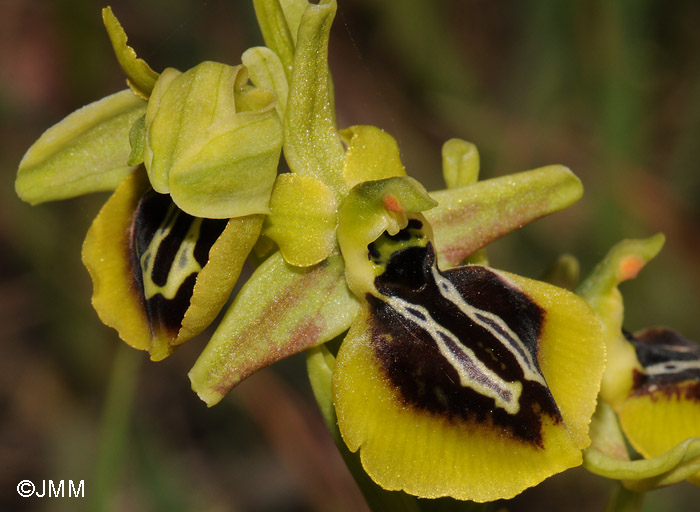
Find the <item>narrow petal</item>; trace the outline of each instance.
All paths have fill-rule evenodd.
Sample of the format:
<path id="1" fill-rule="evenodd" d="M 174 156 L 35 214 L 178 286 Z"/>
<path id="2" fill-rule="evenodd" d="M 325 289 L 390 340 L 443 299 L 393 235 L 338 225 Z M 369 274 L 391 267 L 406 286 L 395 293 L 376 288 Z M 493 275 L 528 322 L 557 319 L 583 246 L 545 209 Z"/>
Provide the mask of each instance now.
<path id="1" fill-rule="evenodd" d="M 148 99 L 158 77 L 158 73 L 152 70 L 148 64 L 142 59 L 138 58 L 135 51 L 127 44 L 127 36 L 116 17 L 113 13 L 111 7 L 107 7 L 102 10 L 103 21 L 111 42 L 118 61 L 128 79 L 128 82 L 134 93 L 144 100 Z"/>
<path id="2" fill-rule="evenodd" d="M 81 108 L 47 130 L 28 150 L 20 163 L 15 186 L 20 198 L 32 204 L 69 198 L 92 192 L 113 190 L 134 168 L 126 164 L 130 154 L 129 133 L 134 122 L 145 113 L 146 103 L 128 90 L 124 90 Z"/>
<path id="3" fill-rule="evenodd" d="M 143 172 L 135 172 L 121 184 L 93 222 L 83 245 L 83 261 L 94 283 L 93 304 L 103 323 L 116 329 L 122 339 L 135 348 L 149 351 L 153 361 L 167 356 L 180 344 L 199 333 L 211 323 L 229 296 L 246 256 L 254 244 L 262 224 L 262 216 L 255 216 L 227 221 L 194 218 L 178 210 L 168 197 L 153 193 Z"/>
<path id="4" fill-rule="evenodd" d="M 431 196 L 438 201 L 438 206 L 427 212 L 426 217 L 433 227 L 439 264 L 442 269 L 460 264 L 465 258 L 489 243 L 541 217 L 569 206 L 580 198 L 583 190 L 580 180 L 564 166 L 553 165 L 534 170 L 479 182 L 467 187 L 431 192 Z"/>
<path id="5" fill-rule="evenodd" d="M 473 265 L 441 272 L 435 267 L 431 244 L 397 251 L 375 283 L 381 297 L 367 295 L 367 305 L 341 346 L 334 371 L 333 389 L 340 430 L 351 451 L 359 450 L 365 470 L 382 487 L 429 498 L 447 496 L 481 502 L 510 497 L 556 473 L 582 463 L 581 450 L 589 444 L 588 426 L 595 404 L 605 360 L 600 328 L 591 308 L 574 294 L 547 284 Z"/>
<path id="6" fill-rule="evenodd" d="M 458 188 L 468 186 L 477 182 L 479 173 L 480 161 L 478 150 L 474 144 L 458 139 L 451 139 L 444 143 L 442 150 L 442 157 L 443 175 L 448 189 Z"/>
<path id="7" fill-rule="evenodd" d="M 265 234 L 277 243 L 285 260 L 292 265 L 305 267 L 313 265 L 327 258 L 335 247 L 335 237 L 337 218 L 337 206 L 333 192 L 320 181 L 310 176 L 289 173 L 278 176 L 270 200 L 270 214 L 266 220 Z"/>
<path id="8" fill-rule="evenodd" d="M 346 330 L 358 314 L 359 306 L 344 282 L 342 257 L 336 255 L 315 266 L 302 269 L 289 266 L 278 252 L 271 256 L 259 267 L 244 286 L 225 315 L 209 343 L 189 373 L 193 388 L 209 406 L 216 404 L 238 383 L 253 372 L 278 360 L 327 341 Z"/>
<path id="9" fill-rule="evenodd" d="M 241 59 L 242 63 L 246 67 L 251 80 L 256 87 L 273 91 L 277 96 L 276 109 L 280 119 L 284 119 L 285 112 L 288 94 L 288 83 L 284 71 L 282 63 L 277 55 L 271 49 L 264 47 L 255 47 L 247 50 L 242 54 Z"/>
<path id="10" fill-rule="evenodd" d="M 625 338 L 622 331 L 624 311 L 622 297 L 618 287 L 621 282 L 634 278 L 648 262 L 656 256 L 663 246 L 665 239 L 663 235 L 658 234 L 646 239 L 635 239 L 623 240 L 610 249 L 605 257 L 576 289 L 576 293 L 587 301 L 595 312 L 602 326 L 608 358 L 608 365 L 601 384 L 601 398 L 617 409 L 620 403 L 626 399 L 633 385 L 634 370 L 641 368 L 633 346 Z"/>

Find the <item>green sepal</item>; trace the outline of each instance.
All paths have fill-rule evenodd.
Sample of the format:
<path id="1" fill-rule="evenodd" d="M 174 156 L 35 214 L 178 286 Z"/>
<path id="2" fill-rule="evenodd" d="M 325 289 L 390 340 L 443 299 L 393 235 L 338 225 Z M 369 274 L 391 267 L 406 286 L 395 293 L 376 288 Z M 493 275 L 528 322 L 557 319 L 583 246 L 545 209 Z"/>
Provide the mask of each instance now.
<path id="1" fill-rule="evenodd" d="M 284 72 L 282 63 L 277 55 L 271 49 L 264 47 L 253 47 L 245 51 L 241 57 L 241 62 L 246 68 L 253 84 L 259 88 L 274 91 L 277 96 L 276 109 L 280 119 L 284 118 L 288 94 L 288 82 Z"/>
<path id="2" fill-rule="evenodd" d="M 113 13 L 111 7 L 107 7 L 102 10 L 103 22 L 107 31 L 118 61 L 127 78 L 127 82 L 132 91 L 142 99 L 147 100 L 151 93 L 159 75 L 142 59 L 138 58 L 135 51 L 131 47 L 127 45 L 127 36 L 115 15 Z"/>
<path id="3" fill-rule="evenodd" d="M 276 242 L 285 260 L 292 265 L 305 267 L 313 265 L 327 258 L 335 247 L 335 235 L 337 219 L 337 206 L 333 192 L 320 181 L 310 176 L 287 173 L 279 176 L 275 182 L 270 201 L 270 214 L 266 218 L 264 234 Z"/>
<path id="4" fill-rule="evenodd" d="M 351 188 L 360 183 L 367 181 L 373 181 L 406 175 L 405 169 L 401 161 L 399 148 L 395 139 L 382 129 L 369 125 L 355 126 L 340 131 L 340 136 L 348 148 L 346 153 L 343 171 L 343 177 L 347 187 Z"/>
<path id="5" fill-rule="evenodd" d="M 133 166 L 139 165 L 143 163 L 143 157 L 145 145 L 145 138 L 146 134 L 145 125 L 145 114 L 134 122 L 129 134 L 129 140 L 131 149 L 127 164 Z"/>
<path id="6" fill-rule="evenodd" d="M 115 189 L 123 179 L 134 170 L 127 163 L 130 151 L 129 142 L 129 131 L 136 120 L 144 114 L 147 104 L 127 89 L 90 104 L 74 112 L 44 132 L 25 154 L 20 163 L 15 184 L 16 192 L 20 198 L 32 204 L 75 197 L 83 194 Z"/>
<path id="7" fill-rule="evenodd" d="M 568 168 L 558 165 L 553 165 L 533 170 L 478 182 L 466 187 L 431 192 L 431 196 L 438 201 L 438 206 L 425 214 L 433 228 L 439 266 L 444 269 L 460 264 L 465 258 L 489 243 L 541 217 L 569 206 L 582 196 L 583 188 L 579 179 Z"/>
<path id="8" fill-rule="evenodd" d="M 194 216 L 208 218 L 229 218 L 258 213 L 267 213 L 269 198 L 276 175 L 282 141 L 281 123 L 275 108 L 276 98 L 274 92 L 249 86 L 244 66 L 235 67 L 213 62 L 204 62 L 184 73 L 168 69 L 164 71 L 153 90 L 146 114 L 146 145 L 144 160 L 153 189 L 161 193 L 170 193 L 173 200 L 182 210 Z"/>
<path id="9" fill-rule="evenodd" d="M 664 235 L 658 234 L 646 239 L 625 240 L 615 245 L 605 257 L 576 289 L 576 293 L 590 304 L 602 325 L 608 354 L 608 366 L 602 380 L 601 397 L 615 408 L 625 399 L 633 384 L 633 369 L 641 369 L 634 348 L 623 336 L 622 327 L 624 310 L 622 296 L 617 285 L 626 280 L 633 279 L 649 260 L 655 257 L 661 249 L 665 240 Z"/>
<path id="10" fill-rule="evenodd" d="M 322 0 L 317 4 L 309 4 L 303 14 L 299 28 L 297 44 L 284 124 L 284 154 L 291 170 L 296 173 L 313 176 L 332 189 L 338 198 L 343 197 L 347 190 L 342 175 L 345 153 L 336 125 L 328 64 L 328 43 L 331 25 L 337 9 L 335 0 Z"/>
<path id="11" fill-rule="evenodd" d="M 283 65 L 287 80 L 291 78 L 297 34 L 302 15 L 308 4 L 308 0 L 254 0 L 253 2 L 257 19 L 266 45 L 278 55 Z"/>
<path id="12" fill-rule="evenodd" d="M 631 461 L 614 411 L 606 402 L 599 401 L 597 410 L 592 419 L 590 429 L 592 443 L 584 452 L 583 463 L 587 470 L 598 475 L 622 481 L 625 488 L 636 491 L 645 491 L 679 482 L 694 476 L 700 472 L 700 438 L 691 438 L 681 442 L 663 454 L 652 458 Z"/>
<path id="13" fill-rule="evenodd" d="M 348 289 L 343 279 L 343 261 L 339 255 L 332 256 L 316 266 L 301 269 L 288 265 L 277 251 L 260 265 L 238 294 L 203 352 L 189 373 L 193 389 L 206 404 L 211 406 L 219 402 L 233 387 L 250 374 L 283 358 L 328 341 L 348 329 L 359 312 L 359 305 Z"/>
<path id="14" fill-rule="evenodd" d="M 386 230 L 391 236 L 407 226 L 409 217 L 423 217 L 416 213 L 435 207 L 436 203 L 418 181 L 407 176 L 360 183 L 352 188 L 341 205 L 337 233 L 338 242 L 345 261 L 347 282 L 353 292 L 359 297 L 363 297 L 366 292 L 376 293 L 374 286 L 374 269 L 368 258 L 368 245 L 378 239 Z M 428 238 L 432 240 L 432 232 L 429 225 L 423 219 L 422 226 L 426 231 Z"/>
<path id="15" fill-rule="evenodd" d="M 445 142 L 442 148 L 442 163 L 444 179 L 448 189 L 458 188 L 470 185 L 478 181 L 480 162 L 479 154 L 475 145 L 469 142 L 454 138 Z"/>

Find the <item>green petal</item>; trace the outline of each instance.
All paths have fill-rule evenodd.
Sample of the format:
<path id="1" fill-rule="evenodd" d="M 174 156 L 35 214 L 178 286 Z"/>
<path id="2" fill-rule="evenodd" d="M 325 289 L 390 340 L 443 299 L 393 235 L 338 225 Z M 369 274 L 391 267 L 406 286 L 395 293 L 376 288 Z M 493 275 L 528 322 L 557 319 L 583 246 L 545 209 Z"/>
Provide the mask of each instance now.
<path id="1" fill-rule="evenodd" d="M 337 8 L 335 0 L 322 0 L 317 4 L 309 4 L 304 12 L 299 29 L 297 45 L 284 125 L 284 149 L 285 157 L 292 171 L 299 174 L 308 174 L 318 179 L 332 189 L 338 198 L 343 197 L 347 190 L 342 178 L 342 171 L 344 163 L 344 150 L 336 126 L 328 65 L 328 44 L 330 29 Z"/>
<path id="2" fill-rule="evenodd" d="M 330 340 L 347 329 L 357 315 L 359 307 L 343 280 L 343 264 L 341 256 L 332 256 L 316 266 L 301 269 L 288 265 L 279 253 L 275 253 L 262 264 L 244 286 L 225 315 L 209 343 L 189 373 L 192 387 L 209 406 L 216 404 L 238 383 L 253 372 L 278 360 Z"/>
<path id="3" fill-rule="evenodd" d="M 16 191 L 20 198 L 32 204 L 74 197 L 88 193 L 114 189 L 134 169 L 126 164 L 130 154 L 129 133 L 135 121 L 145 113 L 146 104 L 128 89 L 90 104 L 76 111 L 46 131 L 28 150 L 20 163 L 15 185 Z"/>
<path id="4" fill-rule="evenodd" d="M 337 206 L 333 192 L 321 182 L 310 176 L 289 173 L 281 175 L 277 178 L 270 202 L 271 214 L 267 216 L 265 234 L 277 243 L 285 260 L 292 265 L 305 267 L 316 264 L 328 257 L 335 247 L 336 214 Z"/>
<path id="5" fill-rule="evenodd" d="M 685 439 L 658 456 L 640 460 L 630 460 L 629 455 L 614 412 L 610 406 L 601 401 L 591 423 L 591 432 L 592 444 L 584 453 L 584 466 L 590 471 L 598 475 L 613 479 L 621 480 L 628 489 L 639 491 L 646 491 L 663 486 L 670 485 L 698 475 L 700 471 L 700 437 Z M 665 421 L 666 425 L 673 425 L 673 420 Z"/>
<path id="6" fill-rule="evenodd" d="M 93 304 L 103 323 L 116 329 L 122 339 L 135 348 L 149 351 L 152 360 L 159 360 L 167 356 L 180 344 L 196 335 L 211 323 L 229 297 L 246 257 L 256 240 L 262 224 L 262 216 L 253 216 L 225 221 L 194 218 L 178 210 L 168 198 L 151 191 L 144 172 L 136 172 L 124 180 L 104 206 L 90 227 L 83 246 L 83 261 L 94 283 Z"/>
<path id="7" fill-rule="evenodd" d="M 359 450 L 365 470 L 382 487 L 428 498 L 446 496 L 481 502 L 510 497 L 556 473 L 581 463 L 581 450 L 589 444 L 588 426 L 595 404 L 605 360 L 600 327 L 590 307 L 574 294 L 547 284 L 474 265 L 439 272 L 429 247 L 413 247 L 398 251 L 375 283 L 381 295 L 368 297 L 367 307 L 346 337 L 339 351 L 333 375 L 333 391 L 340 430 L 350 450 Z"/>
<path id="8" fill-rule="evenodd" d="M 276 109 L 280 119 L 284 118 L 288 94 L 288 84 L 281 61 L 275 53 L 266 47 L 255 47 L 247 50 L 242 54 L 241 59 L 242 63 L 246 67 L 251 80 L 256 87 L 267 90 L 274 91 L 277 96 Z"/>
<path id="9" fill-rule="evenodd" d="M 431 196 L 438 201 L 438 206 L 425 214 L 433 228 L 440 267 L 447 268 L 460 264 L 465 258 L 487 244 L 516 229 L 543 216 L 565 208 L 580 198 L 583 190 L 580 180 L 564 166 L 553 165 L 530 171 L 478 182 L 467 187 L 431 192 Z"/>
<path id="10" fill-rule="evenodd" d="M 102 10 L 103 21 L 106 28 L 118 61 L 124 72 L 127 76 L 129 85 L 134 93 L 144 100 L 148 98 L 158 78 L 158 74 L 150 68 L 150 67 L 143 59 L 137 58 L 135 51 L 127 44 L 127 36 L 119 22 L 113 13 L 111 7 L 107 7 Z"/>
<path id="11" fill-rule="evenodd" d="M 369 125 L 364 126 L 355 126 L 342 130 L 340 134 L 348 148 L 345 159 L 343 175 L 346 184 L 349 189 L 364 181 L 373 181 L 406 175 L 405 169 L 401 161 L 398 145 L 393 137 L 379 128 Z"/>
<path id="12" fill-rule="evenodd" d="M 442 152 L 442 157 L 443 175 L 448 189 L 458 188 L 467 186 L 477 182 L 479 173 L 480 161 L 478 150 L 474 144 L 458 139 L 450 139 L 443 145 Z"/>
<path id="13" fill-rule="evenodd" d="M 616 244 L 577 289 L 576 293 L 587 301 L 596 313 L 603 327 L 608 356 L 608 367 L 603 378 L 600 396 L 614 407 L 618 406 L 627 396 L 633 384 L 633 370 L 641 368 L 633 347 L 624 337 L 622 333 L 623 309 L 622 297 L 617 286 L 622 282 L 634 278 L 638 273 L 661 249 L 665 240 L 663 235 L 658 234 L 647 239 L 637 240 L 626 240 Z"/>
<path id="14" fill-rule="evenodd" d="M 291 78 L 297 34 L 302 15 L 308 4 L 308 0 L 254 0 L 254 6 L 257 18 L 266 46 L 273 50 L 280 58 L 288 79 Z"/>
<path id="15" fill-rule="evenodd" d="M 281 123 L 275 109 L 275 97 L 272 91 L 248 87 L 245 69 L 241 66 L 234 67 L 211 62 L 204 62 L 182 74 L 168 70 L 161 75 L 153 91 L 146 115 L 147 145 L 144 161 L 154 189 L 161 193 L 170 193 L 175 203 L 184 211 L 194 216 L 209 218 L 228 218 L 258 213 L 267 213 L 269 198 L 276 174 L 282 140 Z"/>
<path id="16" fill-rule="evenodd" d="M 363 297 L 366 292 L 374 293 L 375 268 L 368 257 L 368 246 L 386 232 L 394 236 L 401 230 L 407 227 L 410 219 L 415 219 L 425 232 L 426 240 L 432 240 L 432 231 L 421 215 L 414 213 L 423 211 L 435 206 L 435 202 L 427 193 L 422 185 L 415 179 L 405 176 L 361 183 L 352 188 L 340 207 L 337 235 L 338 241 L 346 266 L 345 275 L 349 286 L 358 297 Z"/>

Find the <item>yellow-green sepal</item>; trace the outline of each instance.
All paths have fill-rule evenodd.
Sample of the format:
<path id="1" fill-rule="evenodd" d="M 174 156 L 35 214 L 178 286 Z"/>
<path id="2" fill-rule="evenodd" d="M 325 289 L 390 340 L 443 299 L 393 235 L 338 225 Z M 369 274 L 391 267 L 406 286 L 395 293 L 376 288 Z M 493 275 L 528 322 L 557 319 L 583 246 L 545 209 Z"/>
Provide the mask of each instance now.
<path id="1" fill-rule="evenodd" d="M 146 143 L 144 162 L 154 189 L 161 193 L 169 193 L 180 209 L 194 216 L 208 218 L 228 218 L 268 212 L 268 202 L 276 174 L 282 141 L 281 122 L 275 109 L 276 97 L 273 92 L 249 86 L 244 66 L 232 66 L 211 62 L 204 62 L 184 73 L 168 69 L 162 73 L 153 90 L 146 114 Z"/>
<path id="2" fill-rule="evenodd" d="M 143 263 L 139 265 L 139 255 L 134 252 L 134 226 L 136 214 L 143 197 L 150 188 L 145 172 L 141 169 L 126 178 L 105 204 L 89 229 L 83 245 L 82 259 L 91 276 L 94 288 L 92 302 L 102 322 L 116 329 L 122 339 L 134 348 L 148 351 L 153 360 L 163 359 L 182 343 L 190 339 L 203 330 L 212 322 L 227 300 L 236 282 L 246 256 L 256 241 L 262 225 L 262 215 L 256 215 L 228 220 L 221 233 L 208 249 L 208 259 L 202 267 L 189 261 L 187 266 L 194 269 L 196 280 L 182 316 L 169 323 L 164 323 L 161 318 L 152 317 L 145 302 L 152 297 L 144 291 L 151 276 L 143 276 Z M 163 263 L 158 257 L 152 264 L 159 265 Z M 180 251 L 182 258 L 186 258 L 187 251 Z M 179 268 L 186 264 L 178 260 Z M 167 272 L 169 280 L 174 272 Z M 195 243 L 193 239 L 185 243 Z"/>
<path id="3" fill-rule="evenodd" d="M 302 15 L 308 4 L 308 0 L 254 0 L 253 4 L 258 22 L 266 45 L 278 55 L 282 63 L 287 79 L 291 78 L 298 30 Z"/>
<path id="4" fill-rule="evenodd" d="M 270 200 L 270 213 L 266 218 L 264 234 L 276 242 L 285 260 L 292 265 L 304 267 L 311 266 L 327 258 L 336 246 L 335 237 L 337 218 L 337 206 L 334 193 L 320 181 L 311 176 L 289 173 L 278 176 Z"/>
<path id="5" fill-rule="evenodd" d="M 615 245 L 582 283 L 576 288 L 576 293 L 589 303 L 598 317 L 602 325 L 608 353 L 608 367 L 603 378 L 601 389 L 601 398 L 616 408 L 625 400 L 633 385 L 633 370 L 641 370 L 641 365 L 638 360 L 633 346 L 623 337 L 622 328 L 624 310 L 622 296 L 618 288 L 621 282 L 634 278 L 638 273 L 661 249 L 666 239 L 661 233 L 649 238 L 637 240 L 625 240 Z"/>
<path id="6" fill-rule="evenodd" d="M 395 139 L 382 129 L 369 125 L 362 125 L 348 128 L 340 131 L 340 135 L 348 149 L 346 153 L 343 171 L 343 177 L 348 189 L 365 181 L 373 181 L 406 175 L 405 169 L 401 161 L 399 148 Z"/>
<path id="7" fill-rule="evenodd" d="M 339 201 L 347 191 L 342 175 L 345 153 L 340 137 L 337 130 L 328 63 L 328 44 L 331 26 L 337 7 L 335 0 L 322 0 L 317 4 L 308 4 L 300 21 L 284 124 L 284 154 L 291 170 L 298 174 L 310 175 L 321 181 L 333 190 Z"/>
<path id="8" fill-rule="evenodd" d="M 592 419 L 590 430 L 592 443 L 584 452 L 584 466 L 591 472 L 601 476 L 622 481 L 623 485 L 628 489 L 641 492 L 676 483 L 687 479 L 699 485 L 698 476 L 700 469 L 700 437 L 684 437 L 677 445 L 672 443 L 658 455 L 643 459 L 631 460 L 614 409 L 604 401 L 599 401 L 597 410 Z M 660 432 L 665 432 L 666 428 L 674 428 L 676 417 L 665 418 L 659 415 L 664 424 Z"/>
<path id="9" fill-rule="evenodd" d="M 120 182 L 134 170 L 127 163 L 130 154 L 129 133 L 134 122 L 145 113 L 146 103 L 128 90 L 113 94 L 81 108 L 44 132 L 25 154 L 20 163 L 15 184 L 16 192 L 20 198 L 32 204 L 75 197 L 84 194 L 115 189 Z"/>
<path id="10" fill-rule="evenodd" d="M 480 160 L 478 151 L 475 145 L 469 142 L 454 138 L 444 142 L 442 149 L 442 160 L 443 176 L 448 189 L 458 188 L 470 185 L 478 181 L 480 166 Z"/>
<path id="11" fill-rule="evenodd" d="M 435 244 L 440 268 L 447 268 L 460 264 L 464 259 L 489 243 L 541 217 L 568 207 L 582 196 L 583 188 L 579 179 L 568 168 L 558 165 L 553 165 L 534 170 L 482 181 L 463 187 L 431 192 L 431 196 L 438 202 L 438 206 L 427 212 L 426 217 L 432 226 L 435 234 Z"/>
<path id="12" fill-rule="evenodd" d="M 434 207 L 436 203 L 418 181 L 408 176 L 402 176 L 360 183 L 351 190 L 340 206 L 337 238 L 346 266 L 345 273 L 346 279 L 352 291 L 359 297 L 363 297 L 366 292 L 376 293 L 374 285 L 375 271 L 368 257 L 368 245 L 378 239 L 385 231 L 390 235 L 394 235 L 407 226 L 410 217 L 423 218 L 418 213 Z M 427 237 L 432 240 L 431 228 L 423 219 L 421 223 Z"/>
<path id="13" fill-rule="evenodd" d="M 113 13 L 111 7 L 107 7 L 102 10 L 103 22 L 107 31 L 116 56 L 119 63 L 127 77 L 127 82 L 134 94 L 147 101 L 158 78 L 158 74 L 142 59 L 138 58 L 135 51 L 131 47 L 127 45 L 127 36 L 121 25 L 116 17 Z"/>
<path id="14" fill-rule="evenodd" d="M 487 420 L 482 421 L 462 419 L 458 413 L 448 416 L 421 409 L 402 399 L 399 389 L 391 383 L 375 349 L 370 308 L 366 307 L 345 338 L 337 357 L 333 374 L 333 393 L 340 430 L 350 450 L 359 451 L 365 471 L 382 487 L 389 490 L 401 490 L 420 497 L 452 496 L 458 499 L 482 502 L 511 497 L 557 473 L 581 463 L 582 449 L 589 445 L 588 426 L 594 408 L 605 361 L 604 347 L 597 319 L 585 302 L 571 293 L 547 284 L 504 273 L 497 273 L 505 282 L 523 292 L 545 311 L 538 347 L 538 365 L 561 415 L 561 422 L 542 415 L 542 445 L 531 444 L 510 436 Z M 394 342 L 412 343 L 411 339 Z"/>
<path id="15" fill-rule="evenodd" d="M 339 255 L 335 255 L 312 267 L 300 268 L 289 265 L 277 251 L 260 265 L 238 294 L 208 344 L 189 373 L 193 389 L 209 407 L 219 402 L 233 387 L 250 374 L 283 358 L 328 341 L 346 330 L 358 314 L 359 305 L 348 289 L 343 279 L 343 261 Z"/>

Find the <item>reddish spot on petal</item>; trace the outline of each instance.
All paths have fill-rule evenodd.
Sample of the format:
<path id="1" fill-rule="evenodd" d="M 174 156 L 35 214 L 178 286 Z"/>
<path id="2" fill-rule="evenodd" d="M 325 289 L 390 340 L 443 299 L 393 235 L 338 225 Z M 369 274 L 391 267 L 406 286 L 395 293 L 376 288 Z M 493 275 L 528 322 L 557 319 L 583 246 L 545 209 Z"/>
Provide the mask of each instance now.
<path id="1" fill-rule="evenodd" d="M 403 212 L 403 209 L 400 204 L 398 199 L 394 195 L 390 194 L 384 194 L 383 200 L 385 207 L 390 211 L 394 212 L 399 213 Z"/>
<path id="2" fill-rule="evenodd" d="M 629 256 L 621 260 L 619 265 L 619 269 L 622 281 L 627 280 L 634 279 L 638 274 L 644 266 L 645 262 L 636 256 Z"/>

